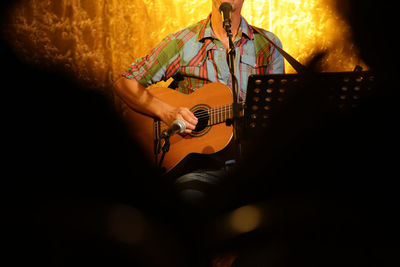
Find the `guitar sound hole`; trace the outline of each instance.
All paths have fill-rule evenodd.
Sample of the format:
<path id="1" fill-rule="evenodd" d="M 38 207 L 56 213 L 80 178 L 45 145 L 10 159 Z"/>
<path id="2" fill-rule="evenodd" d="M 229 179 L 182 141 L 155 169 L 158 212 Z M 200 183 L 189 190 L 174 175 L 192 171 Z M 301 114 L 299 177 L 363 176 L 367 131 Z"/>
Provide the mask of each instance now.
<path id="1" fill-rule="evenodd" d="M 194 131 L 195 132 L 200 132 L 204 130 L 208 125 L 209 117 L 208 111 L 207 110 L 199 109 L 194 112 L 194 115 L 198 118 L 198 122 Z"/>

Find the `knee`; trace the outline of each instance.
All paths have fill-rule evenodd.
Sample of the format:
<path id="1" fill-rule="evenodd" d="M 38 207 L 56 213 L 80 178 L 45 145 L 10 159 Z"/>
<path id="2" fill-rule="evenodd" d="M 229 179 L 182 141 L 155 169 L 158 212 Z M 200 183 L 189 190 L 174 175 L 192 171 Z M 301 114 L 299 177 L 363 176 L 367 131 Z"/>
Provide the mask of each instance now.
<path id="1" fill-rule="evenodd" d="M 202 206 L 206 199 L 206 194 L 200 190 L 196 189 L 185 188 L 178 191 L 178 198 L 183 202 L 185 206 L 194 207 L 192 208 L 200 207 Z"/>

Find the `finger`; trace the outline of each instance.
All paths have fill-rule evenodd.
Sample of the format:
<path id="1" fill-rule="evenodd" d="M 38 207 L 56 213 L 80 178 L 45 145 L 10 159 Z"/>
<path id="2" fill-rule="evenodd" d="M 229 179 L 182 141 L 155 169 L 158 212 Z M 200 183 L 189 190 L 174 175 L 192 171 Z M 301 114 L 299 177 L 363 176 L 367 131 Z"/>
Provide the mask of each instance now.
<path id="1" fill-rule="evenodd" d="M 186 122 L 186 129 L 190 130 L 194 130 L 196 127 L 196 125 Z"/>
<path id="2" fill-rule="evenodd" d="M 186 125 L 185 129 L 184 134 L 189 134 L 195 129 L 195 125 L 191 124 L 186 121 L 185 124 Z"/>
<path id="3" fill-rule="evenodd" d="M 191 124 L 196 125 L 197 125 L 198 120 L 197 118 L 189 109 L 185 108 L 184 108 L 181 113 L 182 116 L 184 120 Z"/>
<path id="4" fill-rule="evenodd" d="M 190 113 L 185 116 L 183 116 L 184 120 L 187 121 L 187 122 L 195 127 L 196 126 L 198 122 L 198 118 L 196 117 L 190 112 Z"/>
<path id="5" fill-rule="evenodd" d="M 192 133 L 192 130 L 190 130 L 186 129 L 184 132 L 184 134 L 188 134 Z"/>

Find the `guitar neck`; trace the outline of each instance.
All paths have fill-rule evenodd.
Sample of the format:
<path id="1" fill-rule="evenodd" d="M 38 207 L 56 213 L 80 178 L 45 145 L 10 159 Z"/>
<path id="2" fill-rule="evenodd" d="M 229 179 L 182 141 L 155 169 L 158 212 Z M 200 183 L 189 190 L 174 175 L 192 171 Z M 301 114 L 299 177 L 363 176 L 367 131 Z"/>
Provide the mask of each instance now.
<path id="1" fill-rule="evenodd" d="M 233 117 L 233 110 L 232 105 L 226 105 L 215 108 L 212 108 L 208 110 L 209 121 L 208 122 L 208 126 L 210 126 L 218 124 L 225 122 L 229 119 L 232 119 Z"/>
<path id="2" fill-rule="evenodd" d="M 208 112 L 209 119 L 208 124 L 208 126 L 216 125 L 222 123 L 226 122 L 228 120 L 233 118 L 233 106 L 231 103 L 230 105 L 226 105 L 214 108 L 209 109 Z M 244 105 L 243 101 L 240 105 Z"/>

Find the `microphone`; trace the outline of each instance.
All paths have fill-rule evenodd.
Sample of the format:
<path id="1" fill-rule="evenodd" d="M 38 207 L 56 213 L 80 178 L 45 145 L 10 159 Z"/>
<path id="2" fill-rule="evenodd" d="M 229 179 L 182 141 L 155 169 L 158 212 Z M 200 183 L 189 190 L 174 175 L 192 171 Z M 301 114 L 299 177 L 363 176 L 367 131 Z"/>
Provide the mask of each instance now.
<path id="1" fill-rule="evenodd" d="M 223 26 L 226 31 L 231 28 L 231 17 L 232 5 L 229 3 L 225 2 L 220 5 L 219 10 L 223 18 Z"/>
<path id="2" fill-rule="evenodd" d="M 176 133 L 182 133 L 185 131 L 186 127 L 186 125 L 184 121 L 180 120 L 175 120 L 169 128 L 162 133 L 161 138 L 169 137 Z"/>

